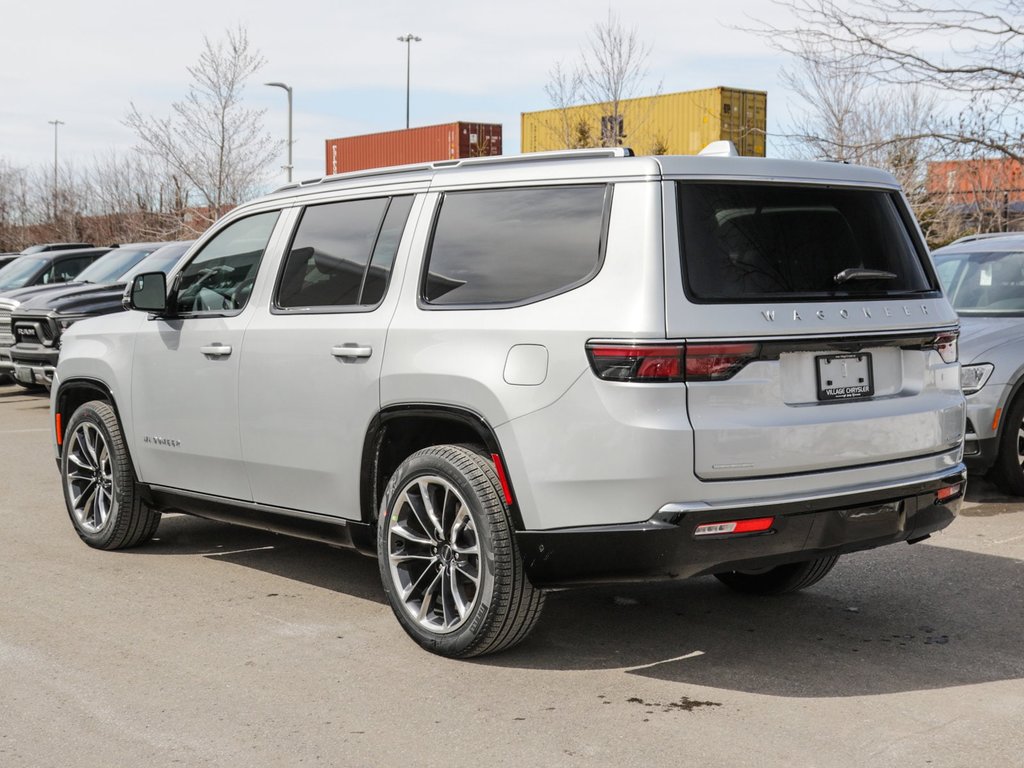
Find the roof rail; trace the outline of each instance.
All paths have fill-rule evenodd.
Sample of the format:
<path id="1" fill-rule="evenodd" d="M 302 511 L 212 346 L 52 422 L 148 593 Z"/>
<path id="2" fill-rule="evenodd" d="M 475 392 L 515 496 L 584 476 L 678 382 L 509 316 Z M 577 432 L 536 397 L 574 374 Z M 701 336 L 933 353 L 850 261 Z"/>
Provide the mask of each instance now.
<path id="1" fill-rule="evenodd" d="M 1016 231 L 1012 232 L 979 233 L 962 237 L 950 243 L 950 245 L 960 244 L 975 241 L 1000 238 L 1014 236 L 1020 237 L 1024 236 L 1024 232 Z"/>
<path id="2" fill-rule="evenodd" d="M 617 157 L 634 157 L 633 149 L 626 147 L 560 150 L 508 155 L 462 158 L 349 172 L 305 180 L 278 187 L 274 193 L 321 184 L 367 177 L 377 177 L 416 171 L 437 170 L 469 166 L 551 161 L 575 159 L 587 159 Z"/>

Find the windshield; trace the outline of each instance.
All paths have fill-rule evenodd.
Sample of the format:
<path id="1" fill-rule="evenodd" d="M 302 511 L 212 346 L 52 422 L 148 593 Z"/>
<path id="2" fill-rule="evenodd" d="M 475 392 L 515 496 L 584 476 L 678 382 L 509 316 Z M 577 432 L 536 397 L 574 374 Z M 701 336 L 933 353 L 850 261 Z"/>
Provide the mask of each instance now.
<path id="1" fill-rule="evenodd" d="M 117 249 L 103 256 L 84 270 L 75 278 L 75 282 L 85 282 L 99 284 L 116 283 L 125 273 L 152 252 L 151 249 L 140 250 L 132 249 Z"/>
<path id="2" fill-rule="evenodd" d="M 883 298 L 938 291 L 912 238 L 895 192 L 866 189 L 748 183 L 682 182 L 678 183 L 683 265 L 688 291 L 694 299 L 714 302 L 773 300 Z"/>
<path id="3" fill-rule="evenodd" d="M 936 271 L 955 310 L 962 315 L 995 315 L 1024 314 L 1024 252 L 969 252 L 935 256 Z"/>
<path id="4" fill-rule="evenodd" d="M 0 269 L 0 290 L 8 290 L 23 287 L 29 284 L 35 277 L 49 262 L 45 259 L 22 256 Z"/>
<path id="5" fill-rule="evenodd" d="M 161 247 L 152 253 L 121 277 L 121 282 L 131 282 L 135 275 L 159 271 L 166 274 L 180 259 L 192 243 L 185 243 Z"/>

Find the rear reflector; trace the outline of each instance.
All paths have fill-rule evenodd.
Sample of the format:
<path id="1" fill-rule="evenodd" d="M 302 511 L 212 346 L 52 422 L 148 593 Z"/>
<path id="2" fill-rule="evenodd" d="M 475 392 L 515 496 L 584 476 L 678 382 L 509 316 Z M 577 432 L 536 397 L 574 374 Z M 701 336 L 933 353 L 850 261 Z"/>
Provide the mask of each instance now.
<path id="1" fill-rule="evenodd" d="M 510 507 L 513 502 L 510 488 L 504 468 L 500 456 L 496 453 L 492 453 L 491 456 L 502 490 L 506 502 Z"/>
<path id="2" fill-rule="evenodd" d="M 58 412 L 55 416 L 55 422 L 56 442 L 58 446 L 62 445 L 63 432 L 62 429 L 62 415 Z"/>
<path id="3" fill-rule="evenodd" d="M 700 536 L 764 532 L 770 530 L 774 521 L 774 516 L 773 517 L 759 518 L 704 524 L 697 526 L 694 532 L 694 536 Z"/>
<path id="4" fill-rule="evenodd" d="M 947 501 L 959 495 L 961 491 L 961 484 L 957 482 L 957 484 L 939 489 L 936 493 L 936 500 L 939 502 Z"/>

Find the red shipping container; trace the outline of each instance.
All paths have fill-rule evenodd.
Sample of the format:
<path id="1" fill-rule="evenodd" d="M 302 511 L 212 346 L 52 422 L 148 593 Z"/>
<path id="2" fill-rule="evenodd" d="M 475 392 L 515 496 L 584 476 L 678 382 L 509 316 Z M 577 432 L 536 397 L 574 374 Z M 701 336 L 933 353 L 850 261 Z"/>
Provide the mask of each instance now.
<path id="1" fill-rule="evenodd" d="M 481 156 L 502 155 L 502 128 L 499 124 L 461 122 L 356 136 L 326 140 L 326 171 L 328 175 L 372 168 Z"/>

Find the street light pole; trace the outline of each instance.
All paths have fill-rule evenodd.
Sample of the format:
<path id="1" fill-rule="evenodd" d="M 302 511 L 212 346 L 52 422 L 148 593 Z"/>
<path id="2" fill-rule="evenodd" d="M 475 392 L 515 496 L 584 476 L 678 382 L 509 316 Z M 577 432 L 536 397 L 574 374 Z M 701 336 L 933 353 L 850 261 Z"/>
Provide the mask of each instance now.
<path id="1" fill-rule="evenodd" d="M 397 38 L 398 41 L 406 43 L 407 47 L 407 78 L 406 101 L 406 129 L 410 128 L 410 89 L 411 63 L 411 42 L 418 42 L 423 39 L 410 33 Z"/>
<path id="2" fill-rule="evenodd" d="M 281 82 L 267 82 L 265 86 L 278 87 L 286 90 L 288 99 L 288 158 L 286 167 L 287 173 L 287 180 L 290 184 L 292 180 L 293 162 L 292 156 L 293 142 L 293 134 L 292 130 L 293 120 L 293 88 Z"/>
<path id="3" fill-rule="evenodd" d="M 62 121 L 56 119 L 47 122 L 54 126 L 54 156 L 52 204 L 53 206 L 53 216 L 56 221 L 57 214 L 57 196 L 58 174 L 58 126 L 66 124 Z"/>

